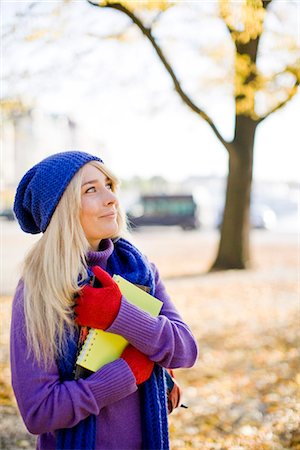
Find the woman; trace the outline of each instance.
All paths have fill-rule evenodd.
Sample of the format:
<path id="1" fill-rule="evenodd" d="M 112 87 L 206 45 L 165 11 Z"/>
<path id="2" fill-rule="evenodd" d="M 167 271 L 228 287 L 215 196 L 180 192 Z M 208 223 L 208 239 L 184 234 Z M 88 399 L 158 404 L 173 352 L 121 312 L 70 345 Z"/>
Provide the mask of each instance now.
<path id="1" fill-rule="evenodd" d="M 22 229 L 30 233 L 43 233 L 42 237 L 33 247 L 25 259 L 21 279 L 17 288 L 13 304 L 11 334 L 11 356 L 12 384 L 21 414 L 29 432 L 38 435 L 37 449 L 165 449 L 169 448 L 168 440 L 165 377 L 164 368 L 190 367 L 195 363 L 197 356 L 197 345 L 188 327 L 183 322 L 166 292 L 157 270 L 135 246 L 121 236 L 125 234 L 125 220 L 116 196 L 117 180 L 107 169 L 100 158 L 81 152 L 72 151 L 55 154 L 38 163 L 25 174 L 17 189 L 14 206 L 15 215 Z M 119 359 L 106 365 L 85 379 L 74 380 L 73 373 L 80 326 L 99 328 L 122 336 L 130 343 Z M 155 318 L 128 302 L 112 278 L 112 274 L 119 274 L 131 282 L 148 288 L 150 293 L 162 301 L 163 305 L 159 316 Z"/>

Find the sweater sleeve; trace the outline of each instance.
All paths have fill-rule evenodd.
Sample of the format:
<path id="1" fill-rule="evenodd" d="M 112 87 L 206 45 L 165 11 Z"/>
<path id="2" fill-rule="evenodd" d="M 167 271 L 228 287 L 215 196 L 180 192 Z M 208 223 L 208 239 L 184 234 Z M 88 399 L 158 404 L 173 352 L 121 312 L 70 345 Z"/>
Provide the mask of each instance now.
<path id="1" fill-rule="evenodd" d="M 25 330 L 23 295 L 23 283 L 20 282 L 15 295 L 12 312 L 11 335 L 11 361 L 12 385 L 19 408 L 25 424 L 31 433 L 36 434 L 53 431 L 60 428 L 67 428 L 72 427 L 92 413 L 98 416 L 100 409 L 129 395 L 137 390 L 134 376 L 125 360 L 119 359 L 105 366 L 85 380 L 61 382 L 55 361 L 49 368 L 45 369 L 37 362 L 32 352 L 28 352 Z"/>
<path id="2" fill-rule="evenodd" d="M 152 263 L 152 267 L 155 273 L 155 291 L 154 296 L 163 302 L 163 305 L 159 316 L 155 318 L 133 305 L 123 297 L 122 297 L 120 310 L 115 320 L 107 331 L 122 335 L 125 339 L 142 352 L 149 356 L 150 359 L 168 368 L 191 367 L 197 359 L 198 353 L 198 347 L 190 329 L 183 321 L 167 293 L 156 267 Z"/>

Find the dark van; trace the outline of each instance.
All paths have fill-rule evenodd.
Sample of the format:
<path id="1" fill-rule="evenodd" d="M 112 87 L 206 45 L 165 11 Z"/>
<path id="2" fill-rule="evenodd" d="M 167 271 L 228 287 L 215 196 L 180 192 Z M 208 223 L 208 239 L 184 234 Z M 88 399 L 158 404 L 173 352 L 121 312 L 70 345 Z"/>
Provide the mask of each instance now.
<path id="1" fill-rule="evenodd" d="M 127 217 L 132 228 L 143 226 L 179 226 L 184 230 L 199 228 L 200 224 L 198 207 L 192 195 L 185 195 L 143 195 L 138 203 L 133 206 L 127 213 Z"/>

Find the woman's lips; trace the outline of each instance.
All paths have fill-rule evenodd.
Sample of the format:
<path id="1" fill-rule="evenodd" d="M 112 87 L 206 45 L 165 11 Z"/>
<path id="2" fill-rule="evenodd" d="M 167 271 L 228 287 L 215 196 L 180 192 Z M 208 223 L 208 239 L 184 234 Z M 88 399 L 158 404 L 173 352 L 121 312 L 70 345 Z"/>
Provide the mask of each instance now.
<path id="1" fill-rule="evenodd" d="M 102 218 L 112 218 L 116 217 L 116 212 L 112 212 L 105 214 L 99 217 Z"/>

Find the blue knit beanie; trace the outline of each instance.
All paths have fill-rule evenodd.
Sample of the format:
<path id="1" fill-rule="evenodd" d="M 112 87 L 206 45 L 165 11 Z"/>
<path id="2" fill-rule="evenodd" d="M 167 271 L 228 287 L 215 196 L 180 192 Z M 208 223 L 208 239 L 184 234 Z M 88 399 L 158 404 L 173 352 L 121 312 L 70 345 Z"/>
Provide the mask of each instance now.
<path id="1" fill-rule="evenodd" d="M 52 155 L 43 160 L 30 169 L 23 177 L 18 185 L 14 202 L 14 213 L 23 231 L 28 233 L 35 234 L 45 231 L 49 223 L 57 205 L 65 190 L 73 177 L 80 168 L 87 163 L 94 160 L 104 163 L 100 158 L 83 152 L 75 151 L 68 151 Z"/>

